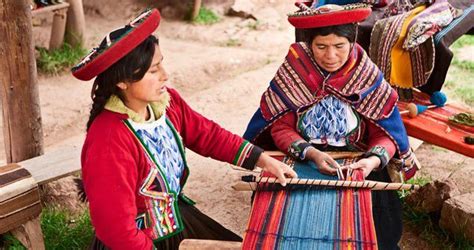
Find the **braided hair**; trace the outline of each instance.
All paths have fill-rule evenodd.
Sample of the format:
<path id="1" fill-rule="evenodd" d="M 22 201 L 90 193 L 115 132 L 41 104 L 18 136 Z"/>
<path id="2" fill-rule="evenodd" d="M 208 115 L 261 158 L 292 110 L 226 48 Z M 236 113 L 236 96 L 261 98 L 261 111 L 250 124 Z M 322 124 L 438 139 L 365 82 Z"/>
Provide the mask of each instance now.
<path id="1" fill-rule="evenodd" d="M 90 128 L 95 118 L 103 111 L 107 101 L 112 95 L 116 95 L 123 100 L 123 95 L 117 84 L 121 82 L 132 83 L 141 80 L 151 65 L 155 50 L 155 46 L 159 44 L 158 40 L 155 36 L 151 35 L 129 53 L 122 58 L 96 77 L 91 92 L 91 97 L 93 101 L 92 107 L 90 113 L 89 119 L 87 123 L 87 131 Z M 122 35 L 126 33 L 129 28 L 126 27 L 112 32 L 109 35 L 112 41 L 119 39 Z M 106 46 L 107 41 L 104 39 L 99 48 L 102 46 Z"/>

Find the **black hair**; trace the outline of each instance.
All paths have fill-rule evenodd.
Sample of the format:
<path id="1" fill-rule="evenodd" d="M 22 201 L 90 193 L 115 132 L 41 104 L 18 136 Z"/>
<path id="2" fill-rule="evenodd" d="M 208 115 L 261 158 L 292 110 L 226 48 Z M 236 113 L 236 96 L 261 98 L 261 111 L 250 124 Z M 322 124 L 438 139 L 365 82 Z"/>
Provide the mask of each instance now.
<path id="1" fill-rule="evenodd" d="M 310 47 L 316 35 L 317 36 L 326 36 L 332 34 L 334 34 L 338 36 L 347 38 L 348 39 L 350 43 L 354 43 L 356 41 L 357 29 L 358 28 L 357 24 L 350 23 L 352 24 L 348 24 L 333 26 L 323 27 L 319 28 L 305 29 L 303 31 L 303 41 L 307 43 Z"/>
<path id="2" fill-rule="evenodd" d="M 92 88 L 91 95 L 93 102 L 88 122 L 87 123 L 87 131 L 94 120 L 103 110 L 107 101 L 112 95 L 116 95 L 123 100 L 123 95 L 117 85 L 120 82 L 132 83 L 141 80 L 151 65 L 155 51 L 155 45 L 159 44 L 158 40 L 155 36 L 151 35 L 130 52 L 103 72 L 98 75 L 95 80 Z M 128 31 L 125 29 L 121 29 L 110 33 L 110 37 L 112 41 L 118 38 Z M 106 42 L 105 38 L 100 45 L 103 46 Z"/>

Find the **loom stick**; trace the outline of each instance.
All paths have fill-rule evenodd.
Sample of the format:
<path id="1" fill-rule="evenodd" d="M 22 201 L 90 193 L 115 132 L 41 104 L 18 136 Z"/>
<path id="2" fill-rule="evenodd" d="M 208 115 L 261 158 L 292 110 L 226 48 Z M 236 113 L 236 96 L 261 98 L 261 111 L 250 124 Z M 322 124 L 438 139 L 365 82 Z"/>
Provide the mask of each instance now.
<path id="1" fill-rule="evenodd" d="M 335 180 L 304 179 L 287 178 L 287 185 L 303 185 L 322 186 L 333 187 L 356 188 L 366 188 L 374 190 L 417 190 L 421 186 L 413 184 L 397 183 L 392 183 L 372 181 L 357 181 Z M 257 177 L 253 176 L 253 180 L 247 181 L 241 181 L 232 186 L 233 189 L 237 191 L 253 191 L 257 189 L 257 185 L 261 183 L 273 183 L 277 182 L 277 179 L 273 177 Z"/>
<path id="2" fill-rule="evenodd" d="M 337 159 L 354 158 L 362 156 L 365 153 L 361 152 L 343 151 L 324 151 L 324 153 L 326 153 L 334 159 L 337 160 Z M 286 156 L 286 154 L 280 151 L 266 151 L 264 152 L 271 156 Z"/>

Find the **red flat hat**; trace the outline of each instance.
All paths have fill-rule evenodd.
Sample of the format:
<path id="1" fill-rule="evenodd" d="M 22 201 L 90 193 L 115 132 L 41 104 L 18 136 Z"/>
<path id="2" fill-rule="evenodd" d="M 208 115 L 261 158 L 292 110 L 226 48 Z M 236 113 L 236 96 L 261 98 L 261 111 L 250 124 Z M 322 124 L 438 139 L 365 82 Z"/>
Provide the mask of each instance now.
<path id="1" fill-rule="evenodd" d="M 317 8 L 312 8 L 302 3 L 298 4 L 301 10 L 288 15 L 288 21 L 296 28 L 306 29 L 333 26 L 346 24 L 359 22 L 365 20 L 371 13 L 371 9 L 369 5 L 363 4 L 334 5 L 333 4 L 323 5 Z"/>
<path id="2" fill-rule="evenodd" d="M 86 81 L 90 80 L 106 70 L 108 68 L 130 52 L 140 44 L 156 30 L 159 25 L 160 19 L 160 14 L 157 9 L 151 9 L 145 11 L 125 26 L 109 33 L 98 47 L 91 50 L 89 54 L 82 59 L 77 65 L 72 68 L 72 74 L 78 79 Z"/>

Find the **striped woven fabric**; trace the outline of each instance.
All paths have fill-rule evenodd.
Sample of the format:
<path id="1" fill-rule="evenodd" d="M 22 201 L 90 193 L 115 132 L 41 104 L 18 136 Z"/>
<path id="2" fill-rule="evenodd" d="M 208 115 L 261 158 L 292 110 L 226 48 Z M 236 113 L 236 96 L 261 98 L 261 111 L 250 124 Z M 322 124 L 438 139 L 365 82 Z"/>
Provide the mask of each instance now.
<path id="1" fill-rule="evenodd" d="M 372 214 L 371 190 L 340 189 L 324 189 L 307 186 L 291 186 L 284 190 L 274 191 L 267 191 L 268 186 L 273 184 L 259 184 L 254 200 L 250 218 L 243 242 L 242 249 L 377 249 L 376 236 Z M 286 160 L 288 164 L 292 165 L 298 174 L 299 178 L 324 179 L 337 179 L 337 177 L 324 175 L 319 172 L 313 163 L 297 163 Z M 347 180 L 363 180 L 362 172 L 356 171 Z M 351 160 L 342 160 L 340 164 L 349 164 Z"/>
<path id="2" fill-rule="evenodd" d="M 420 6 L 406 13 L 388 18 L 382 19 L 376 22 L 373 28 L 370 40 L 369 57 L 375 62 L 391 85 L 400 88 L 406 88 L 417 87 L 425 85 L 434 67 L 434 44 L 432 36 L 417 47 L 407 50 L 403 49 L 403 44 L 407 36 L 409 25 L 414 18 L 426 8 L 424 6 Z"/>
<path id="3" fill-rule="evenodd" d="M 41 211 L 41 207 L 38 188 L 36 182 L 27 170 L 16 164 L 10 164 L 0 167 L 0 234 L 4 233 L 19 226 L 29 220 L 29 219 L 37 217 Z"/>
<path id="4" fill-rule="evenodd" d="M 351 104 L 361 114 L 369 119 L 378 120 L 388 117 L 391 113 L 398 97 L 391 87 L 384 79 L 382 74 L 360 46 L 356 44 L 349 60 L 341 70 L 325 77 L 314 60 L 311 49 L 303 42 L 292 44 L 284 62 L 280 67 L 271 82 L 269 87 L 262 96 L 260 107 L 264 118 L 268 121 L 289 110 L 295 111 L 318 102 L 326 95 L 331 94 Z"/>

